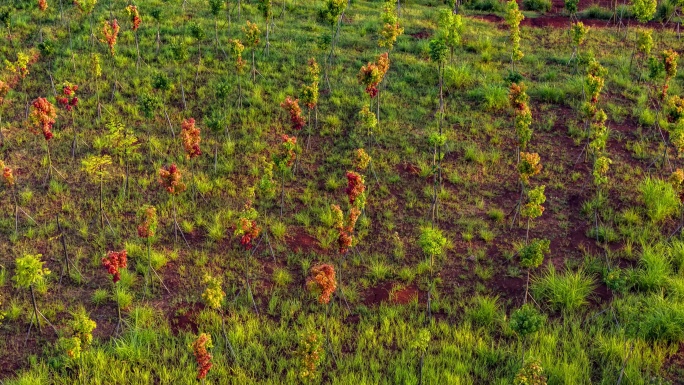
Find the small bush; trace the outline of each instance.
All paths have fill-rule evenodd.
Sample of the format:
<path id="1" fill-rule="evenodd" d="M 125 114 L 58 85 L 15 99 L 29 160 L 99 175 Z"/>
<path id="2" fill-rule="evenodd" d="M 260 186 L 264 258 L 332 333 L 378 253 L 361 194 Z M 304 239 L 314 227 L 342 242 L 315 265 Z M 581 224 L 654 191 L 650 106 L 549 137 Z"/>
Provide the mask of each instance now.
<path id="1" fill-rule="evenodd" d="M 465 4 L 467 8 L 480 11 L 495 12 L 503 12 L 504 8 L 503 3 L 497 0 L 473 0 Z"/>
<path id="2" fill-rule="evenodd" d="M 515 310 L 510 317 L 510 328 L 522 337 L 535 333 L 542 328 L 544 322 L 546 317 L 542 314 L 533 306 L 529 304 L 525 304 L 520 308 Z"/>
<path id="3" fill-rule="evenodd" d="M 533 11 L 537 11 L 543 13 L 550 11 L 552 7 L 552 2 L 549 0 L 523 0 L 523 5 L 524 9 Z"/>

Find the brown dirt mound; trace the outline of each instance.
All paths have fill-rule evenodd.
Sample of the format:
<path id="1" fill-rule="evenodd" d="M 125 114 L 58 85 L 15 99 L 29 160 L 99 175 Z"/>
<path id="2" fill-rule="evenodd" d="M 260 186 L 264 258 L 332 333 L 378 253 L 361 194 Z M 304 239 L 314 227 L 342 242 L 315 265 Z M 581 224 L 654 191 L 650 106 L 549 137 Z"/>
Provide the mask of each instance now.
<path id="1" fill-rule="evenodd" d="M 410 34 L 413 38 L 421 40 L 423 39 L 427 39 L 431 37 L 431 32 L 427 30 L 422 30 L 415 33 Z"/>
<path id="2" fill-rule="evenodd" d="M 308 234 L 303 228 L 292 228 L 293 235 L 286 238 L 286 242 L 289 248 L 294 251 L 309 252 L 313 251 L 319 253 L 323 251 L 317 239 Z"/>
<path id="3" fill-rule="evenodd" d="M 205 306 L 200 303 L 188 303 L 179 305 L 172 310 L 170 317 L 170 323 L 173 334 L 176 335 L 181 331 L 190 331 L 194 333 L 198 333 L 198 328 L 197 317 L 204 308 Z"/>
<path id="4" fill-rule="evenodd" d="M 393 282 L 383 282 L 374 287 L 367 289 L 365 293 L 363 294 L 364 302 L 367 306 L 374 306 L 384 302 L 395 304 L 406 304 L 415 299 L 421 300 L 422 294 L 415 285 L 405 286 L 399 283 Z"/>

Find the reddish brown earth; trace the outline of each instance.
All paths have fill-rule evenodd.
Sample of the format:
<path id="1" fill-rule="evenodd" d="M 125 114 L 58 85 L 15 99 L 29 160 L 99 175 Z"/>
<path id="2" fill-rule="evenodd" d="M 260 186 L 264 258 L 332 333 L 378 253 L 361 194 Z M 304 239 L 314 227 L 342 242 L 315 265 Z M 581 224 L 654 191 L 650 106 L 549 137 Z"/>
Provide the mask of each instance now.
<path id="1" fill-rule="evenodd" d="M 291 250 L 305 253 L 312 252 L 321 252 L 322 250 L 319 243 L 317 239 L 308 234 L 302 227 L 297 227 L 290 230 L 293 235 L 287 237 L 286 240 L 288 246 Z"/>
<path id="2" fill-rule="evenodd" d="M 176 335 L 181 331 L 189 331 L 193 333 L 197 333 L 198 329 L 197 317 L 204 308 L 204 304 L 200 303 L 184 303 L 186 304 L 181 304 L 172 309 L 169 315 L 170 319 L 170 324 L 172 332 Z"/>
<path id="3" fill-rule="evenodd" d="M 550 11 L 533 17 L 527 17 L 521 22 L 521 26 L 538 27 L 566 28 L 570 27 L 572 22 L 565 12 L 565 0 L 552 0 L 552 7 Z M 580 12 L 596 5 L 606 9 L 612 9 L 615 3 L 611 0 L 580 0 L 578 7 Z M 623 20 L 623 26 L 628 27 L 635 25 L 645 26 L 649 28 L 660 29 L 667 27 L 676 29 L 678 26 L 673 23 L 666 25 L 658 21 L 653 21 L 646 23 L 638 23 L 634 20 Z M 617 24 L 611 21 L 599 19 L 590 19 L 584 18 L 579 20 L 585 25 L 595 28 L 617 27 Z M 472 17 L 479 19 L 497 23 L 504 23 L 503 17 L 493 14 L 487 14 L 485 15 L 473 15 Z M 524 10 L 522 0 L 518 0 L 520 8 Z M 618 2 L 618 5 L 627 4 L 624 0 Z M 419 38 L 418 33 L 410 35 Z"/>
<path id="4" fill-rule="evenodd" d="M 541 28 L 545 27 L 560 28 L 567 28 L 571 26 L 572 22 L 569 17 L 558 14 L 549 14 L 551 13 L 533 17 L 527 17 L 521 22 L 521 26 L 536 27 Z M 609 28 L 616 27 L 616 23 L 600 19 L 579 19 L 583 24 L 595 28 Z M 474 15 L 470 17 L 500 24 L 504 23 L 504 18 L 500 16 L 492 14 L 486 15 Z M 652 21 L 644 24 L 640 23 L 639 25 L 654 29 L 662 29 L 666 27 L 676 29 L 678 25 L 674 24 L 665 25 L 657 21 Z M 638 23 L 628 20 L 623 21 L 624 26 L 629 27 Z"/>
<path id="5" fill-rule="evenodd" d="M 365 305 L 370 306 L 376 306 L 383 302 L 395 304 L 407 304 L 414 300 L 424 301 L 425 293 L 423 293 L 413 284 L 408 286 L 404 286 L 395 282 L 386 281 L 368 289 L 363 294 L 363 300 Z"/>
<path id="6" fill-rule="evenodd" d="M 673 385 L 684 385 L 684 343 L 679 345 L 679 350 L 673 355 L 669 357 L 666 361 L 664 365 L 664 371 L 669 374 L 669 378 Z"/>
<path id="7" fill-rule="evenodd" d="M 416 39 L 427 39 L 431 37 L 432 35 L 431 31 L 425 30 L 421 30 L 421 31 L 414 33 L 413 33 L 409 35 Z"/>

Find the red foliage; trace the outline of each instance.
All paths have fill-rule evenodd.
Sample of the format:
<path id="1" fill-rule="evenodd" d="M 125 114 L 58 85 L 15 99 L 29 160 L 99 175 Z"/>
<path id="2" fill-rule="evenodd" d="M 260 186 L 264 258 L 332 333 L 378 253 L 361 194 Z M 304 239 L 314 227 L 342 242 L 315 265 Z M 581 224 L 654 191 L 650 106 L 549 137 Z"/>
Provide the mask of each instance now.
<path id="1" fill-rule="evenodd" d="M 142 20 L 141 19 L 136 5 L 128 5 L 126 9 L 131 19 L 131 20 L 133 27 L 132 26 L 133 31 L 137 31 L 140 25 Z"/>
<path id="2" fill-rule="evenodd" d="M 108 273 L 113 276 L 112 277 L 114 284 L 120 280 L 120 274 L 119 270 L 127 267 L 127 253 L 125 249 L 119 252 L 109 251 L 106 257 L 102 259 L 103 266 L 107 269 Z"/>
<path id="3" fill-rule="evenodd" d="M 338 205 L 332 205 L 332 209 L 336 217 L 336 221 L 335 226 L 338 231 L 338 240 L 339 252 L 342 254 L 346 253 L 353 243 L 353 235 L 356 222 L 361 212 L 357 207 L 352 207 L 350 210 L 349 216 L 345 224 L 343 212 Z"/>
<path id="4" fill-rule="evenodd" d="M 241 236 L 240 243 L 244 246 L 246 250 L 250 250 L 253 246 L 252 242 L 259 236 L 261 229 L 257 224 L 255 220 L 251 220 L 247 218 L 241 217 L 239 223 Z"/>
<path id="5" fill-rule="evenodd" d="M 198 372 L 197 379 L 201 380 L 205 378 L 212 366 L 211 360 L 213 356 L 207 352 L 207 345 L 211 343 L 211 339 L 206 333 L 202 333 L 192 345 L 193 352 L 195 356 L 198 367 Z"/>
<path id="6" fill-rule="evenodd" d="M 347 171 L 346 176 L 348 181 L 348 185 L 345 191 L 348 196 L 350 204 L 353 206 L 357 198 L 363 194 L 365 190 L 365 186 L 363 177 L 359 174 L 353 171 Z"/>
<path id="7" fill-rule="evenodd" d="M 148 206 L 143 209 L 142 220 L 139 226 L 137 228 L 139 238 L 149 238 L 155 236 L 155 231 L 157 224 L 157 219 L 156 208 L 153 206 Z"/>
<path id="8" fill-rule="evenodd" d="M 181 180 L 182 175 L 178 169 L 175 163 L 167 167 L 162 167 L 159 171 L 159 175 L 160 177 L 159 182 L 170 194 L 175 195 L 185 190 L 186 186 Z"/>
<path id="9" fill-rule="evenodd" d="M 63 96 L 57 98 L 57 101 L 61 107 L 65 108 L 67 111 L 71 111 L 73 107 L 75 107 L 78 103 L 78 98 L 75 94 L 78 89 L 78 85 L 74 85 L 67 83 L 63 86 L 63 90 L 62 92 Z"/>
<path id="10" fill-rule="evenodd" d="M 102 32 L 105 38 L 105 42 L 109 45 L 110 52 L 113 57 L 115 54 L 115 47 L 120 27 L 116 18 L 110 22 L 104 21 Z"/>
<path id="11" fill-rule="evenodd" d="M 297 138 L 293 136 L 289 136 L 285 134 L 281 135 L 282 142 L 281 146 L 285 152 L 283 161 L 287 167 L 291 167 L 293 164 L 296 157 L 295 149 L 296 147 Z"/>
<path id="12" fill-rule="evenodd" d="M 56 110 L 54 106 L 45 98 L 40 97 L 32 102 L 33 111 L 32 109 L 32 117 L 34 121 L 40 128 L 44 136 L 45 140 L 49 140 L 54 136 L 51 130 L 55 122 Z"/>
<path id="13" fill-rule="evenodd" d="M 195 122 L 194 118 L 190 118 L 183 121 L 181 127 L 181 132 L 183 144 L 185 150 L 187 155 L 191 159 L 197 156 L 201 155 L 201 150 L 199 146 L 201 139 L 200 133 L 200 129 L 195 126 Z"/>
<path id="14" fill-rule="evenodd" d="M 329 264 L 321 264 L 311 268 L 311 273 L 306 283 L 308 290 L 318 295 L 318 302 L 322 304 L 327 304 L 331 299 L 332 294 L 334 293 L 337 287 L 337 284 L 335 276 L 335 271 L 333 266 Z"/>
<path id="15" fill-rule="evenodd" d="M 285 109 L 289 112 L 290 116 L 291 125 L 294 130 L 301 130 L 306 124 L 304 117 L 302 115 L 302 111 L 299 105 L 299 99 L 293 99 L 289 96 L 281 103 L 281 107 Z"/>
<path id="16" fill-rule="evenodd" d="M 380 84 L 389 68 L 389 60 L 388 53 L 385 52 L 379 56 L 376 63 L 369 62 L 368 64 L 362 67 L 358 75 L 358 79 L 360 83 L 366 86 L 365 92 L 369 94 L 370 98 L 374 98 L 378 92 L 377 86 Z"/>
<path id="17" fill-rule="evenodd" d="M 13 173 L 13 171 L 10 167 L 6 166 L 2 160 L 0 160 L 0 168 L 2 169 L 3 173 L 3 178 L 5 182 L 8 187 L 12 187 L 14 185 L 15 181 Z"/>
<path id="18" fill-rule="evenodd" d="M 4 101 L 5 96 L 6 96 L 10 89 L 9 85 L 8 83 L 1 80 L 0 81 L 0 105 L 2 105 Z"/>
<path id="19" fill-rule="evenodd" d="M 47 0 L 38 0 L 38 9 L 39 7 L 40 11 L 44 11 L 47 10 L 48 6 Z"/>

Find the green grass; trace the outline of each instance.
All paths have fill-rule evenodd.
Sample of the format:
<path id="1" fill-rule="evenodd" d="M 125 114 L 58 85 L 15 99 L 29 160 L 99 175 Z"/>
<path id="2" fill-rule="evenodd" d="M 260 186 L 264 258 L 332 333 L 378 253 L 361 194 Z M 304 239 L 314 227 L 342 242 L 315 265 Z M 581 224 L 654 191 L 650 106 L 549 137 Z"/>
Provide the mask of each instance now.
<path id="1" fill-rule="evenodd" d="M 593 278 L 587 275 L 582 269 L 575 272 L 567 271 L 559 274 L 553 265 L 549 265 L 547 271 L 540 276 L 534 279 L 531 288 L 533 295 L 547 304 L 554 310 L 566 312 L 573 312 L 587 305 L 589 300 L 589 296 L 592 292 L 595 285 Z"/>

